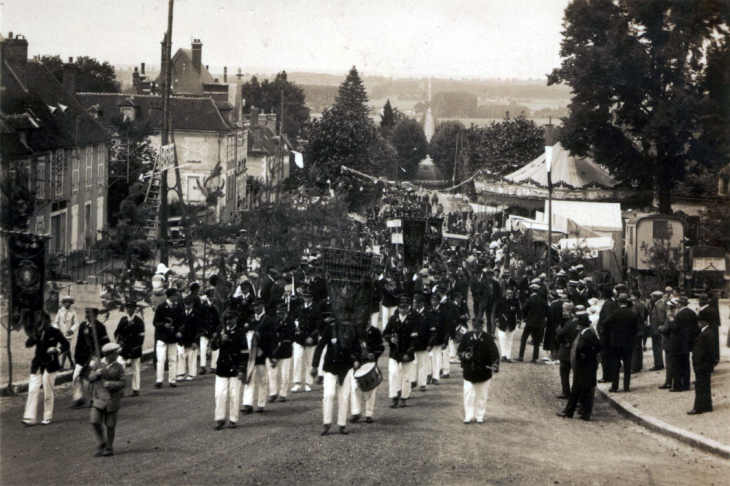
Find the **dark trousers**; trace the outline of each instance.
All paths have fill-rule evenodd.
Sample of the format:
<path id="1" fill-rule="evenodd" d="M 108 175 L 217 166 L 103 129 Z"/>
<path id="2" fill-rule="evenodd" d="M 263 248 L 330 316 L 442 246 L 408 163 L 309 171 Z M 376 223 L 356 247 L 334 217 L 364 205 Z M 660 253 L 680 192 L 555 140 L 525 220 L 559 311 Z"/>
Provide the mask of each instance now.
<path id="1" fill-rule="evenodd" d="M 559 369 L 561 382 L 562 394 L 566 396 L 571 396 L 570 387 L 570 380 L 571 362 L 568 360 L 561 360 Z"/>
<path id="2" fill-rule="evenodd" d="M 583 407 L 582 416 L 587 419 L 591 416 L 594 399 L 594 386 L 589 386 L 577 387 L 574 383 L 570 395 L 570 397 L 563 412 L 568 416 L 572 417 L 579 402 L 581 403 Z"/>
<path id="3" fill-rule="evenodd" d="M 610 351 L 611 356 L 612 384 L 612 388 L 616 390 L 618 389 L 620 374 L 620 367 L 623 363 L 623 387 L 626 392 L 630 389 L 631 367 L 633 351 L 633 347 L 612 347 Z"/>
<path id="4" fill-rule="evenodd" d="M 654 367 L 658 369 L 664 368 L 664 364 L 663 360 L 661 344 L 661 336 L 652 336 L 651 338 L 653 355 L 654 359 Z"/>
<path id="5" fill-rule="evenodd" d="M 710 330 L 712 331 L 714 340 L 714 361 L 715 367 L 719 363 L 720 357 L 720 342 L 719 337 L 720 331 L 719 327 L 712 327 Z"/>
<path id="6" fill-rule="evenodd" d="M 486 313 L 487 329 L 490 335 L 496 335 L 496 330 L 497 320 L 493 318 L 492 312 L 497 304 L 489 304 L 485 310 Z"/>
<path id="7" fill-rule="evenodd" d="M 483 302 L 484 301 L 473 298 L 473 305 L 474 317 L 477 318 L 481 318 L 484 313 Z"/>
<path id="8" fill-rule="evenodd" d="M 522 358 L 524 357 L 525 350 L 528 338 L 531 334 L 533 343 L 533 355 L 532 359 L 537 360 L 539 355 L 540 345 L 542 339 L 542 335 L 544 330 L 542 327 L 525 327 L 525 328 L 522 334 L 520 345 L 519 357 Z"/>
<path id="9" fill-rule="evenodd" d="M 690 357 L 689 353 L 678 354 L 672 353 L 673 363 L 673 388 L 680 390 L 690 390 Z"/>
<path id="10" fill-rule="evenodd" d="M 699 373 L 695 372 L 696 383 L 695 384 L 695 395 L 694 410 L 701 412 L 713 411 L 712 403 L 711 388 L 711 372 L 704 371 Z"/>
<path id="11" fill-rule="evenodd" d="M 635 338 L 635 342 L 632 355 L 632 363 L 631 372 L 640 372 L 643 368 L 643 337 L 638 336 Z"/>
<path id="12" fill-rule="evenodd" d="M 665 372 L 665 383 L 664 385 L 672 387 L 674 384 L 674 360 L 670 351 L 665 351 L 665 361 L 666 365 Z"/>

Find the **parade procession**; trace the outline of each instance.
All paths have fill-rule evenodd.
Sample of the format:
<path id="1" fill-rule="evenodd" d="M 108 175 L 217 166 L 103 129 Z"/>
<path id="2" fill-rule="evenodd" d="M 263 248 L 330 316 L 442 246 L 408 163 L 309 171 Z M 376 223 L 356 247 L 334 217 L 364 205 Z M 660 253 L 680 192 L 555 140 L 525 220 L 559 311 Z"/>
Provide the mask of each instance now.
<path id="1" fill-rule="evenodd" d="M 0 423 L 0 484 L 184 483 L 216 484 L 724 484 L 730 471 L 730 229 L 730 8 L 725 1 L 603 1 L 518 2 L 510 9 L 491 1 L 460 0 L 446 5 L 384 6 L 379 14 L 353 2 L 271 5 L 134 0 L 125 6 L 90 4 L 83 16 L 89 28 L 76 39 L 48 27 L 83 8 L 68 0 L 48 7 L 35 0 L 2 5 L 0 120 L 2 160 Z M 493 28 L 500 54 L 454 52 L 452 60 L 433 58 Z M 550 32 L 551 53 L 518 46 L 501 24 L 517 31 Z M 415 44 L 399 45 L 408 35 L 435 43 L 424 58 Z M 261 25 L 283 31 L 275 42 Z M 125 42 L 114 46 L 108 35 L 123 35 Z M 250 26 L 233 22 L 251 13 Z M 136 61 L 159 55 L 159 64 Z"/>

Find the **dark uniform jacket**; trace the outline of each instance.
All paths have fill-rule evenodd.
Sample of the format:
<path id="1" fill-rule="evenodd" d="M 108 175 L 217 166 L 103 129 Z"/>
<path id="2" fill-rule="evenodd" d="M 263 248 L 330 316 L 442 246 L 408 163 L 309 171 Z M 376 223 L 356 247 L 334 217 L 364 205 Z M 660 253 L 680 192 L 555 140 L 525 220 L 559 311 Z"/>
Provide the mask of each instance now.
<path id="1" fill-rule="evenodd" d="M 83 321 L 79 328 L 78 337 L 74 354 L 74 359 L 76 363 L 83 366 L 88 365 L 95 352 L 93 334 L 91 327 L 87 321 Z M 100 321 L 96 321 L 96 327 L 99 349 L 110 342 L 105 326 Z"/>
<path id="2" fill-rule="evenodd" d="M 419 318 L 411 310 L 402 322 L 400 316 L 397 312 L 390 318 L 383 333 L 383 337 L 389 344 L 390 352 L 389 357 L 398 362 L 409 362 L 413 361 L 418 335 L 417 323 Z M 392 341 L 395 337 L 395 343 Z"/>
<path id="3" fill-rule="evenodd" d="M 255 360 L 255 365 L 265 365 L 266 359 L 273 359 L 273 353 L 278 344 L 277 335 L 278 322 L 274 317 L 265 314 L 258 320 L 255 315 L 251 320 L 250 329 L 254 329 L 257 335 L 257 344 L 258 348 Z"/>
<path id="4" fill-rule="evenodd" d="M 445 300 L 440 306 L 444 313 L 444 324 L 445 340 L 454 339 L 456 334 L 456 328 L 458 324 L 459 314 L 459 308 L 455 302 L 451 300 Z"/>
<path id="5" fill-rule="evenodd" d="M 348 347 L 343 347 L 338 334 L 338 324 L 335 322 L 325 327 L 320 340 L 316 348 L 311 366 L 315 368 L 319 366 L 321 355 L 326 345 L 326 349 L 323 366 L 323 371 L 333 374 L 337 376 L 339 384 L 342 385 L 349 371 L 353 368 L 355 363 L 362 363 L 362 358 L 361 353 L 362 349 L 360 340 L 357 338 L 357 334 L 353 331 L 353 337 L 352 341 Z"/>
<path id="6" fill-rule="evenodd" d="M 613 348 L 628 348 L 633 347 L 636 338 L 641 328 L 638 316 L 632 309 L 623 306 L 613 311 L 604 323 L 604 333 L 607 338 L 608 345 Z"/>
<path id="7" fill-rule="evenodd" d="M 278 360 L 291 358 L 293 354 L 293 344 L 296 333 L 296 328 L 293 317 L 288 315 L 283 319 L 277 318 L 277 326 L 276 330 L 277 338 L 277 346 L 273 354 L 273 358 Z"/>
<path id="8" fill-rule="evenodd" d="M 596 329 L 599 335 L 603 340 L 607 334 L 604 330 L 604 326 L 605 322 L 619 306 L 618 302 L 612 298 L 606 300 L 601 308 L 598 321 Z"/>
<path id="9" fill-rule="evenodd" d="M 518 313 L 521 315 L 520 301 L 515 297 L 509 299 L 505 298 L 500 300 L 494 308 L 493 316 L 493 320 L 496 320 L 497 326 L 502 332 L 514 331 L 516 327 L 518 318 Z"/>
<path id="10" fill-rule="evenodd" d="M 448 310 L 444 304 L 441 304 L 437 307 L 433 307 L 427 317 L 429 328 L 429 346 L 439 346 L 448 342 L 448 337 L 446 333 L 446 328 L 447 312 Z"/>
<path id="11" fill-rule="evenodd" d="M 180 311 L 177 306 L 171 307 L 166 301 L 157 307 L 153 320 L 153 324 L 155 328 L 155 341 L 161 341 L 168 344 L 178 343 L 176 335 L 179 331 L 181 320 Z"/>
<path id="12" fill-rule="evenodd" d="M 202 303 L 200 307 L 200 315 L 201 319 L 199 327 L 199 331 L 201 335 L 209 339 L 211 339 L 216 330 L 221 325 L 219 314 L 217 309 L 214 305 L 207 303 Z"/>
<path id="13" fill-rule="evenodd" d="M 322 323 L 322 319 L 319 307 L 313 303 L 311 306 L 307 307 L 303 304 L 298 310 L 295 319 L 298 323 L 295 335 L 295 342 L 301 346 L 310 345 L 314 345 L 317 343 L 318 331 Z M 311 338 L 312 342 L 309 344 L 305 343 L 307 338 Z"/>
<path id="14" fill-rule="evenodd" d="M 57 372 L 60 368 L 59 360 L 58 358 L 59 354 L 48 354 L 47 350 L 52 347 L 56 348 L 60 346 L 60 352 L 67 352 L 70 348 L 70 344 L 63 334 L 58 328 L 49 327 L 44 330 L 39 330 L 39 337 L 30 337 L 26 342 L 27 349 L 36 345 L 35 354 L 31 363 L 31 374 L 47 371 L 49 373 Z"/>
<path id="15" fill-rule="evenodd" d="M 460 343 L 457 352 L 460 359 L 463 370 L 463 376 L 464 380 L 474 383 L 480 383 L 491 379 L 493 372 L 489 367 L 499 363 L 500 355 L 497 347 L 492 336 L 483 331 L 470 331 L 465 334 Z M 464 357 L 467 352 L 472 354 L 471 360 Z"/>
<path id="16" fill-rule="evenodd" d="M 692 363 L 695 374 L 710 373 L 713 371 L 715 363 L 713 330 L 707 325 L 699 334 L 699 335 L 695 341 L 692 351 Z"/>
<path id="17" fill-rule="evenodd" d="M 255 313 L 252 304 L 255 297 L 253 293 L 249 293 L 246 297 L 242 295 L 235 298 L 231 298 L 229 308 L 239 314 L 239 323 L 242 324 L 248 321 Z"/>
<path id="18" fill-rule="evenodd" d="M 246 374 L 249 354 L 248 342 L 246 336 L 246 332 L 244 328 L 238 324 L 231 328 L 226 328 L 224 323 L 217 330 L 211 342 L 211 346 L 212 350 L 219 350 L 218 360 L 216 367 L 216 375 L 222 377 L 227 378 L 236 377 L 239 373 Z M 225 342 L 222 338 L 224 334 L 229 338 Z"/>
<path id="19" fill-rule="evenodd" d="M 180 322 L 181 322 L 179 330 L 181 336 L 177 343 L 184 347 L 190 347 L 199 340 L 199 326 L 202 321 L 201 312 L 194 307 L 189 314 L 184 309 L 181 313 Z"/>
<path id="20" fill-rule="evenodd" d="M 114 333 L 115 341 L 122 347 L 121 354 L 122 358 L 129 359 L 141 358 L 145 334 L 145 326 L 144 322 L 140 316 L 134 315 L 130 320 L 129 316 L 125 315 L 121 319 Z"/>
<path id="21" fill-rule="evenodd" d="M 482 273 L 479 277 L 474 277 L 471 281 L 470 287 L 472 295 L 473 301 L 483 301 L 488 299 L 491 293 L 490 279 L 486 278 Z"/>
<path id="22" fill-rule="evenodd" d="M 525 328 L 542 328 L 545 326 L 545 322 L 548 310 L 548 306 L 546 301 L 543 298 L 536 294 L 532 294 L 525 302 L 522 308 L 522 310 L 525 320 Z"/>
<path id="23" fill-rule="evenodd" d="M 424 307 L 420 313 L 413 308 L 409 313 L 413 320 L 416 336 L 412 338 L 411 345 L 414 349 L 415 352 L 419 352 L 426 351 L 429 345 L 430 332 L 428 315 L 432 311 Z"/>
<path id="24" fill-rule="evenodd" d="M 670 326 L 671 335 L 670 344 L 672 353 L 679 355 L 684 354 L 690 354 L 695 340 L 699 332 L 697 314 L 687 306 L 677 311 L 673 321 Z"/>
<path id="25" fill-rule="evenodd" d="M 386 307 L 396 307 L 398 304 L 398 299 L 401 294 L 401 289 L 397 282 L 396 285 L 391 285 L 387 283 L 383 285 L 382 292 L 383 296 L 382 301 L 382 305 Z"/>
<path id="26" fill-rule="evenodd" d="M 577 319 L 571 319 L 557 331 L 557 338 L 560 345 L 559 354 L 559 361 L 570 361 L 571 357 L 571 349 L 574 342 L 579 333 L 579 330 L 577 326 Z"/>
<path id="27" fill-rule="evenodd" d="M 571 368 L 573 372 L 573 386 L 580 388 L 596 386 L 596 377 L 598 366 L 597 354 L 601 351 L 602 345 L 593 329 L 587 328 L 581 332 L 574 342 L 571 348 Z"/>
<path id="28" fill-rule="evenodd" d="M 372 361 L 377 362 L 379 358 L 383 353 L 385 349 L 383 342 L 382 332 L 377 328 L 373 326 L 369 326 L 365 332 L 365 342 L 368 355 L 373 355 L 374 359 L 370 360 L 368 356 L 363 356 L 363 361 L 366 362 Z"/>

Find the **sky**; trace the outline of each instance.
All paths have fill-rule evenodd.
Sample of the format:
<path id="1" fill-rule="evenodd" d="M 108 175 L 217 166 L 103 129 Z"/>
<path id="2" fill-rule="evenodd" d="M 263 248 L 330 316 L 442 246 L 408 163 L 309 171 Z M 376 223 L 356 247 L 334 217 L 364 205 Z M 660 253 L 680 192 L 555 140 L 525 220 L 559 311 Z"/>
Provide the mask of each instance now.
<path id="1" fill-rule="evenodd" d="M 192 38 L 199 38 L 203 44 L 203 63 L 217 71 L 226 65 L 234 73 L 240 66 L 244 73 L 268 73 L 282 70 L 333 73 L 346 73 L 353 64 L 365 75 L 411 76 L 540 79 L 560 64 L 559 54 L 563 13 L 570 0 L 174 0 L 173 53 L 180 47 L 190 48 Z M 167 27 L 168 0 L 1 0 L 0 33 L 5 36 L 10 32 L 24 35 L 29 43 L 29 55 L 91 56 L 117 65 L 160 64 L 160 41 Z"/>

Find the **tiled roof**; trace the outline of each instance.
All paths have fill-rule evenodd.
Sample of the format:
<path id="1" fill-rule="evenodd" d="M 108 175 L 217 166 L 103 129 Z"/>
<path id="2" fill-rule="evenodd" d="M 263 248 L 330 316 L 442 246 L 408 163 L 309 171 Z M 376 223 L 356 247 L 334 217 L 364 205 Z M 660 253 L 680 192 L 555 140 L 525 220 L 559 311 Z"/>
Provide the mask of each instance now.
<path id="1" fill-rule="evenodd" d="M 175 54 L 172 59 L 172 68 L 173 90 L 177 93 L 202 93 L 202 83 L 214 83 L 215 79 L 213 77 L 203 64 L 201 64 L 199 73 L 193 68 L 192 59 L 192 50 L 181 48 Z M 158 86 L 162 86 L 162 78 L 163 74 L 162 71 L 154 81 Z M 180 63 L 185 63 L 185 70 L 180 67 Z"/>
<path id="2" fill-rule="evenodd" d="M 99 118 L 103 126 L 109 126 L 115 117 L 120 116 L 120 105 L 129 97 L 137 108 L 136 121 L 140 123 L 151 122 L 154 129 L 161 129 L 161 123 L 162 97 L 150 95 L 134 95 L 93 93 L 79 93 L 78 98 L 88 109 L 98 104 Z M 172 97 L 170 106 L 172 119 L 172 128 L 178 130 L 201 131 L 229 131 L 234 129 L 224 119 L 212 99 L 199 97 Z"/>
<path id="3" fill-rule="evenodd" d="M 27 64 L 26 81 L 27 92 L 11 75 L 4 78 L 3 88 L 5 89 L 0 106 L 0 110 L 6 117 L 6 122 L 11 128 L 24 129 L 27 133 L 27 146 L 34 151 L 38 152 L 105 142 L 111 138 L 108 132 L 87 113 L 85 108 L 53 75 L 49 70 L 38 61 L 29 60 Z"/>

